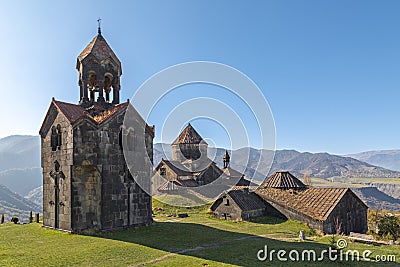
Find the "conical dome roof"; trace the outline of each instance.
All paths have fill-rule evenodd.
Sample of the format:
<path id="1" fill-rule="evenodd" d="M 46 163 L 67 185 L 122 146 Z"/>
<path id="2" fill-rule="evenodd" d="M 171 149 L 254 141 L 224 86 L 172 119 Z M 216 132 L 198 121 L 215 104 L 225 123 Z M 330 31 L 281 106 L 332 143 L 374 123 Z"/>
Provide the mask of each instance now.
<path id="1" fill-rule="evenodd" d="M 189 123 L 186 128 L 182 131 L 172 144 L 172 145 L 183 144 L 198 144 L 202 143 L 206 144 L 206 143 L 203 139 L 191 125 L 190 123 Z"/>
<path id="2" fill-rule="evenodd" d="M 79 55 L 78 57 L 78 61 L 82 62 L 87 56 L 91 54 L 96 57 L 99 61 L 101 61 L 107 58 L 112 58 L 115 63 L 118 64 L 118 67 L 121 68 L 121 63 L 118 58 L 113 51 L 104 38 L 100 32 L 98 35 L 93 38 L 93 39 Z"/>
<path id="3" fill-rule="evenodd" d="M 306 188 L 306 185 L 305 185 L 297 178 L 289 172 L 287 171 L 283 171 L 279 172 L 275 172 L 265 180 L 260 186 L 260 188 Z"/>

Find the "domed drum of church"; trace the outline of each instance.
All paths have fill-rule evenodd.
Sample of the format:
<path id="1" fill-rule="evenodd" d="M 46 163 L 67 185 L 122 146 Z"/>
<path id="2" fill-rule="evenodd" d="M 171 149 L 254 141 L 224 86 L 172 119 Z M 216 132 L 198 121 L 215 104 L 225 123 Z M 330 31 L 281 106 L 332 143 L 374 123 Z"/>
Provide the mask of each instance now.
<path id="1" fill-rule="evenodd" d="M 124 129 L 124 116 L 128 109 L 133 108 L 128 101 L 120 104 L 120 80 L 122 73 L 121 63 L 102 35 L 99 27 L 98 34 L 78 56 L 76 68 L 79 74 L 79 100 L 76 104 L 59 101 L 53 98 L 40 130 L 41 142 L 41 162 L 43 170 L 43 224 L 48 227 L 75 232 L 115 229 L 140 225 L 149 225 L 152 221 L 151 196 L 136 183 L 136 178 L 147 179 L 151 174 L 154 128 L 147 125 L 140 115 L 134 120 L 138 122 L 132 129 Z M 128 168 L 124 155 L 124 149 L 137 154 L 143 162 Z M 124 138 L 128 138 L 128 146 L 123 145 Z"/>

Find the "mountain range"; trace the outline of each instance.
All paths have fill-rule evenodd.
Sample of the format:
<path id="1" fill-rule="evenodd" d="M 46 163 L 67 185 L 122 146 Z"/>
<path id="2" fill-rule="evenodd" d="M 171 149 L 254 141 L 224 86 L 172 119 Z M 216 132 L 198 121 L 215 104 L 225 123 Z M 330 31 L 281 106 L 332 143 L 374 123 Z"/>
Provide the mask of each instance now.
<path id="1" fill-rule="evenodd" d="M 31 201 L 12 191 L 5 186 L 0 184 L 0 214 L 5 214 L 6 222 L 10 220 L 12 216 L 16 216 L 22 221 L 28 221 L 30 211 L 37 212 L 42 212 L 42 206 L 37 204 Z"/>
<path id="2" fill-rule="evenodd" d="M 384 168 L 396 171 L 400 171 L 400 150 L 379 150 L 377 151 L 369 151 L 355 154 L 351 154 L 347 155 L 346 156 L 354 158 L 361 161 L 366 162 L 373 165 L 384 167 Z"/>
<path id="3" fill-rule="evenodd" d="M 262 164 L 272 158 L 272 151 L 249 148 L 242 148 L 234 151 L 228 151 L 230 154 L 236 156 L 231 158 L 231 167 L 239 170 L 243 170 L 248 177 L 252 177 L 257 181 L 262 181 L 267 176 L 276 171 L 288 170 L 296 176 L 302 177 L 305 173 L 311 177 L 325 178 L 336 177 L 371 177 L 400 178 L 400 172 L 390 170 L 367 163 L 350 157 L 344 156 L 333 155 L 326 153 L 319 153 L 299 152 L 295 150 L 276 150 L 271 168 L 268 164 Z M 156 166 L 162 158 L 170 158 L 172 153 L 170 145 L 166 144 L 154 144 L 154 162 Z M 225 149 L 217 148 L 209 148 L 209 154 L 215 155 L 212 159 L 220 166 L 222 166 L 223 156 Z M 259 162 L 262 163 L 257 166 Z"/>
<path id="4" fill-rule="evenodd" d="M 326 153 L 316 153 L 300 152 L 293 150 L 275 150 L 272 167 L 265 163 L 268 158 L 272 158 L 272 151 L 249 148 L 242 148 L 234 151 L 229 151 L 231 155 L 235 155 L 231 159 L 231 167 L 244 172 L 248 177 L 252 177 L 257 181 L 262 181 L 268 175 L 275 171 L 288 170 L 301 179 L 305 172 L 311 177 L 327 178 L 334 177 L 377 177 L 400 178 L 399 168 L 400 164 L 400 150 L 380 151 L 373 151 L 343 156 L 333 155 Z M 42 174 L 40 166 L 40 136 L 24 136 L 18 135 L 0 139 L 0 180 L 1 190 L 0 208 L 24 210 L 36 210 L 41 203 L 42 195 Z M 158 164 L 162 158 L 171 158 L 171 148 L 169 144 L 154 144 L 154 165 Z M 224 149 L 218 148 L 209 148 L 209 153 L 218 166 L 222 166 Z M 262 163 L 257 168 L 258 161 Z M 381 166 L 387 166 L 390 170 Z M 19 198 L 14 195 L 19 194 Z M 16 204 L 18 199 L 20 204 Z"/>

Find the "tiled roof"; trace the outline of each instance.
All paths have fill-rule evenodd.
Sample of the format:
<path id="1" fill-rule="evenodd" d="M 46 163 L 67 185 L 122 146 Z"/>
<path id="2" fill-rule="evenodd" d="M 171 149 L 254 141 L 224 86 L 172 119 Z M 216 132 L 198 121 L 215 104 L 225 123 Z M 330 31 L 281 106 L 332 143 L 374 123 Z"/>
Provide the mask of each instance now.
<path id="1" fill-rule="evenodd" d="M 102 124 L 110 118 L 119 111 L 123 109 L 129 105 L 128 102 L 116 105 L 111 106 L 107 108 L 105 108 L 97 104 L 96 104 L 86 109 L 79 105 L 53 100 L 53 102 L 69 121 L 70 123 L 74 123 L 76 121 L 81 118 L 87 118 L 92 120 L 98 124 Z"/>
<path id="2" fill-rule="evenodd" d="M 206 144 L 204 140 L 202 138 L 197 132 L 191 125 L 190 122 L 187 127 L 182 131 L 172 144 L 174 145 L 179 144 L 200 144 L 201 142 L 205 144 Z"/>
<path id="3" fill-rule="evenodd" d="M 224 174 L 230 177 L 241 177 L 245 174 L 243 174 L 228 166 L 227 168 L 223 168 L 222 170 Z"/>
<path id="4" fill-rule="evenodd" d="M 239 177 L 240 177 L 237 183 L 236 182 L 236 186 L 249 186 L 250 182 L 250 180 L 245 179 L 244 174 L 243 174 L 228 166 L 227 168 L 223 168 L 222 170 L 223 172 L 227 177 L 231 178 L 231 177 L 236 179 Z"/>
<path id="5" fill-rule="evenodd" d="M 121 110 L 128 105 L 128 103 L 124 103 L 112 107 L 103 111 L 98 114 L 93 116 L 93 118 L 96 122 L 100 124 L 104 122 L 110 118 L 119 111 Z"/>
<path id="6" fill-rule="evenodd" d="M 179 179 L 177 180 L 171 181 L 167 181 L 157 188 L 158 191 L 170 191 L 169 183 L 174 183 L 172 184 L 176 185 L 173 190 L 178 190 L 180 186 L 181 187 L 196 187 L 200 185 L 193 179 Z"/>
<path id="7" fill-rule="evenodd" d="M 158 166 L 155 168 L 158 169 L 161 163 L 163 163 L 167 165 L 173 172 L 179 176 L 192 176 L 195 174 L 189 170 L 183 165 L 178 161 L 171 161 L 162 159 L 162 160 Z"/>
<path id="8" fill-rule="evenodd" d="M 93 39 L 80 54 L 78 57 L 78 60 L 81 61 L 88 55 L 91 54 L 101 61 L 102 60 L 110 57 L 120 66 L 122 65 L 121 64 L 119 60 L 113 51 L 104 38 L 101 34 L 96 35 Z"/>
<path id="9" fill-rule="evenodd" d="M 87 113 L 84 108 L 83 108 L 79 105 L 53 100 L 53 102 L 58 108 L 65 116 L 68 120 L 68 121 L 72 123 L 76 121 L 82 117 L 90 117 Z"/>
<path id="10" fill-rule="evenodd" d="M 161 192 L 164 191 L 169 191 L 169 189 L 168 185 L 170 181 L 167 181 L 165 182 L 160 186 L 156 189 Z"/>
<path id="11" fill-rule="evenodd" d="M 284 171 L 280 172 L 276 172 L 274 173 L 263 182 L 260 186 L 260 188 L 306 188 L 306 186 L 297 178 L 287 171 Z"/>
<path id="12" fill-rule="evenodd" d="M 249 211 L 254 210 L 265 209 L 265 204 L 262 198 L 261 198 L 256 194 L 254 192 L 250 192 L 250 193 L 243 190 L 232 190 L 227 193 L 232 199 L 239 207 L 242 211 Z"/>
<path id="13" fill-rule="evenodd" d="M 176 182 L 181 186 L 186 187 L 196 187 L 200 185 L 193 179 L 182 179 L 178 178 Z"/>
<path id="14" fill-rule="evenodd" d="M 347 188 L 316 188 L 294 189 L 266 188 L 259 188 L 255 192 L 266 201 L 275 203 L 293 210 L 318 220 L 326 220 L 326 219 L 334 208 L 346 193 L 351 190 Z"/>
<path id="15" fill-rule="evenodd" d="M 233 186 L 230 190 L 244 190 L 246 189 L 248 191 L 255 191 L 258 187 L 259 186 L 249 185 L 237 185 Z"/>

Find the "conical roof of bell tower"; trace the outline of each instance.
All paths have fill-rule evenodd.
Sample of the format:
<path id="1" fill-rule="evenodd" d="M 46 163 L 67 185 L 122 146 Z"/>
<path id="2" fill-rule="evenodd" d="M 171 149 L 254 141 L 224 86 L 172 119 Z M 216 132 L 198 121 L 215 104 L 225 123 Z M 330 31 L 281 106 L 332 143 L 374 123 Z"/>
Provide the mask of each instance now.
<path id="1" fill-rule="evenodd" d="M 99 32 L 78 56 L 78 60 L 77 69 L 79 65 L 79 62 L 82 62 L 87 56 L 92 55 L 100 61 L 100 62 L 108 58 L 110 58 L 117 64 L 119 68 L 121 73 L 119 74 L 122 74 L 121 62 L 120 61 L 109 45 L 106 41 L 104 37 L 102 35 L 100 30 Z"/>
<path id="2" fill-rule="evenodd" d="M 190 123 L 189 123 L 186 128 L 182 131 L 172 144 L 172 145 L 183 144 L 198 144 L 202 143 L 207 144 L 203 139 L 191 125 Z"/>

